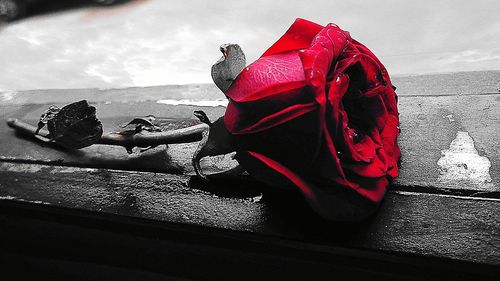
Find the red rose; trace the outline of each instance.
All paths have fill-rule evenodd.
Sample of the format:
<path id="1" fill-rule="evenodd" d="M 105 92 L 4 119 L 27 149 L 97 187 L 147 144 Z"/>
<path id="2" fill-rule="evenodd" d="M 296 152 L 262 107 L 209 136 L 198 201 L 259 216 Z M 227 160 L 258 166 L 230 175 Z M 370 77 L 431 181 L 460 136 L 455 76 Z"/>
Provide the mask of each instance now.
<path id="1" fill-rule="evenodd" d="M 256 61 L 244 69 L 229 86 L 226 80 L 236 68 L 241 67 L 242 53 L 236 46 L 223 48 L 224 56 L 213 68 L 214 80 L 229 98 L 229 103 L 223 118 L 211 123 L 201 111 L 196 115 L 210 126 L 210 134 L 205 134 L 193 158 L 196 173 L 203 177 L 198 160 L 205 156 L 216 155 L 236 151 L 236 159 L 253 177 L 270 185 L 285 188 L 298 188 L 314 210 L 327 219 L 338 220 L 361 220 L 374 212 L 385 194 L 389 182 L 397 176 L 400 153 L 397 143 L 399 121 L 396 96 L 387 71 L 377 58 L 363 45 L 350 37 L 349 33 L 332 24 L 324 27 L 299 18 L 281 38 Z M 232 53 L 237 54 L 228 62 L 224 61 Z"/>
<path id="2" fill-rule="evenodd" d="M 237 160 L 251 175 L 269 184 L 282 187 L 298 187 L 312 207 L 326 218 L 338 220 L 359 220 L 372 213 L 384 196 L 389 182 L 398 175 L 397 163 L 400 156 L 397 140 L 399 125 L 397 98 L 386 69 L 370 50 L 350 37 L 349 33 L 330 23 L 326 27 L 298 18 L 284 35 L 257 60 L 240 73 L 226 94 L 230 100 L 224 118 L 224 125 L 238 144 Z"/>

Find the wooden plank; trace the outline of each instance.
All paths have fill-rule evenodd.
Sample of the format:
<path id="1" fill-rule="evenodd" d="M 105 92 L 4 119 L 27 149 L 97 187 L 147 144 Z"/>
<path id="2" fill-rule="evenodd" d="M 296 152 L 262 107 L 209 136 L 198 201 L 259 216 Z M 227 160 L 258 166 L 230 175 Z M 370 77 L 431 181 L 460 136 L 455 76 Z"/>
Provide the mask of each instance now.
<path id="1" fill-rule="evenodd" d="M 500 145 L 492 136 L 500 135 L 500 113 L 497 109 L 500 105 L 500 94 L 487 95 L 405 96 L 400 97 L 401 127 L 402 132 L 399 141 L 403 153 L 401 173 L 395 184 L 399 186 L 450 189 L 475 190 L 479 192 L 494 192 L 500 190 Z M 42 147 L 29 141 L 16 138 L 11 129 L 6 126 L 0 126 L 0 142 L 8 145 L 0 146 L 0 160 L 21 162 L 30 161 L 77 166 L 192 174 L 190 158 L 197 144 L 172 145 L 166 151 L 160 148 L 141 154 L 128 155 L 123 148 L 112 148 L 99 145 L 84 149 L 75 153 L 70 153 Z M 126 103 L 114 101 L 95 104 L 99 117 L 103 122 L 106 131 L 119 130 L 117 125 L 125 122 L 136 116 L 152 114 L 163 118 L 163 125 L 167 130 L 197 123 L 191 115 L 194 110 L 202 109 L 213 119 L 223 115 L 225 107 L 174 106 L 150 102 Z M 0 118 L 14 117 L 35 123 L 47 106 L 40 104 L 23 105 L 17 104 L 0 105 Z M 452 145 L 453 141 L 473 146 L 476 151 L 465 158 L 456 157 L 450 161 L 448 156 L 446 165 L 437 165 L 447 151 L 454 157 Z M 204 163 L 210 173 L 234 165 L 225 161 L 231 157 L 208 160 Z M 480 159 L 483 171 L 480 177 L 473 178 L 476 163 L 475 159 Z M 119 96 L 120 90 L 115 90 L 108 98 Z M 458 136 L 469 136 L 467 144 Z M 456 174 L 450 179 L 449 170 Z"/>
<path id="2" fill-rule="evenodd" d="M 497 280 L 500 273 L 499 266 L 423 256 L 349 248 L 341 246 L 323 246 L 305 242 L 264 235 L 153 221 L 86 211 L 4 200 L 0 200 L 0 237 L 4 243 L 0 243 L 0 261 L 3 265 L 2 279 L 19 280 L 46 278 L 52 280 L 57 277 L 74 280 L 104 279 L 122 280 L 185 280 L 229 279 L 248 280 L 308 280 L 317 280 L 329 277 L 340 280 Z"/>
<path id="3" fill-rule="evenodd" d="M 0 201 L 19 201 L 85 210 L 131 217 L 245 232 L 303 242 L 320 247 L 344 247 L 436 257 L 495 265 L 500 266 L 500 200 L 495 198 L 478 198 L 396 191 L 389 192 L 378 213 L 369 220 L 359 224 L 327 223 L 312 213 L 296 193 L 271 192 L 264 186 L 242 181 L 230 181 L 206 183 L 185 175 L 173 175 L 137 172 L 115 171 L 100 169 L 64 167 L 28 164 L 2 163 L 0 167 Z"/>
<path id="4" fill-rule="evenodd" d="M 84 210 L 97 217 L 107 214 L 116 215 L 110 220 L 115 221 L 124 218 L 135 218 L 142 224 L 176 225 L 181 229 L 192 226 L 200 229 L 202 239 L 206 237 L 206 232 L 213 228 L 224 233 L 249 233 L 255 236 L 250 240 L 277 238 L 282 240 L 265 243 L 273 246 L 292 243 L 294 249 L 306 247 L 310 256 L 324 256 L 324 250 L 337 253 L 338 249 L 359 249 L 365 253 L 396 255 L 398 262 L 389 264 L 398 268 L 402 256 L 430 257 L 447 260 L 444 264 L 449 266 L 453 260 L 491 265 L 497 269 L 500 264 L 500 217 L 497 211 L 500 206 L 499 192 L 499 144 L 490 136 L 499 135 L 500 113 L 497 109 L 500 98 L 496 93 L 479 95 L 405 96 L 400 97 L 401 125 L 402 133 L 400 140 L 403 153 L 401 174 L 375 216 L 360 224 L 327 223 L 312 213 L 297 194 L 270 190 L 245 178 L 234 180 L 203 182 L 192 176 L 190 158 L 197 143 L 160 147 L 141 154 L 127 154 L 123 148 L 115 148 L 99 145 L 71 153 L 47 147 L 16 137 L 7 126 L 0 126 L 0 191 L 0 206 L 15 206 L 6 210 L 16 215 L 18 204 L 25 204 L 44 212 L 54 207 Z M 132 117 L 153 114 L 160 117 L 163 129 L 173 129 L 197 124 L 191 113 L 201 108 L 192 106 L 174 106 L 156 103 L 157 89 L 126 89 L 122 90 L 83 90 L 72 92 L 66 97 L 64 91 L 46 91 L 48 97 L 15 93 L 10 101 L 0 105 L 0 119 L 15 117 L 35 123 L 51 99 L 60 105 L 82 98 L 91 97 L 106 131 L 119 130 L 118 125 L 129 121 Z M 491 166 L 486 170 L 490 178 L 460 177 L 476 166 L 450 161 L 439 164 L 443 158 L 457 156 L 457 146 L 464 147 L 471 144 L 476 151 L 473 159 L 488 160 Z M 204 164 L 206 172 L 214 172 L 224 170 L 233 164 L 227 157 L 207 160 Z M 30 221 L 26 230 L 42 227 L 48 232 L 47 243 L 61 229 L 58 223 Z M 287 265 L 313 267 L 323 270 L 333 268 L 331 263 L 307 262 L 287 263 Z M 204 107 L 211 119 L 223 115 L 225 107 Z M 418 261 L 421 270 L 412 272 L 417 276 L 430 265 Z M 76 228 L 70 237 L 87 232 L 81 228 Z M 288 248 L 278 250 L 280 256 L 290 252 Z M 356 272 L 375 269 L 355 267 Z M 446 178 L 451 170 L 457 178 Z M 138 170 L 150 172 L 128 172 L 119 170 Z M 414 260 L 401 267 L 407 270 Z M 238 253 L 231 257 L 238 260 L 242 254 Z M 282 260 L 273 260 L 274 264 L 284 264 Z M 262 259 L 257 255 L 247 260 Z M 323 249 L 311 254 L 311 249 Z M 200 249 L 189 249 L 192 254 Z M 470 196 L 455 196 L 463 193 Z M 343 256 L 334 261 L 344 260 Z"/>
<path id="5" fill-rule="evenodd" d="M 450 95 L 465 94 L 498 93 L 498 83 L 500 79 L 500 70 L 493 71 L 485 71 L 463 72 L 445 73 L 420 75 L 398 76 L 392 77 L 392 82 L 397 88 L 398 95 L 432 95 L 452 94 Z"/>
<path id="6" fill-rule="evenodd" d="M 399 139 L 402 152 L 401 174 L 396 183 L 403 185 L 432 186 L 441 188 L 460 189 L 471 189 L 485 191 L 498 191 L 500 187 L 500 145 L 493 136 L 500 135 L 500 95 L 467 95 L 420 97 L 411 97 L 401 98 L 399 102 L 402 132 Z M 438 165 L 438 161 L 444 156 L 442 152 L 449 150 L 452 142 L 456 139 L 458 132 L 465 132 L 471 137 L 471 141 L 477 151 L 476 156 L 486 157 L 490 164 L 488 175 L 491 180 L 487 179 L 476 181 L 468 179 L 443 180 L 440 175 L 445 172 Z M 462 169 L 464 174 L 475 167 L 472 166 Z"/>

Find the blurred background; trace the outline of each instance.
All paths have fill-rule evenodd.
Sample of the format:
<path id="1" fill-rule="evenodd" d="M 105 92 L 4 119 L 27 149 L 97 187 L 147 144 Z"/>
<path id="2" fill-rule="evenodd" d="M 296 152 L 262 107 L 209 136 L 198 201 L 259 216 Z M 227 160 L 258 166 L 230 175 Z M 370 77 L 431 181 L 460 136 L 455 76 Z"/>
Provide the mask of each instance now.
<path id="1" fill-rule="evenodd" d="M 352 37 L 368 46 L 383 62 L 392 76 L 487 70 L 500 70 L 500 1 L 491 0 L 465 1 L 433 1 L 429 0 L 413 1 L 296 1 L 284 0 L 264 1 L 252 0 L 243 1 L 163 0 L 98 1 L 0 0 L 0 12 L 2 19 L 0 30 L 0 91 L 40 89 L 95 88 L 115 88 L 178 84 L 211 83 L 210 69 L 212 64 L 220 58 L 219 46 L 224 43 L 239 43 L 247 55 L 247 63 L 251 63 L 282 35 L 296 18 L 300 17 L 325 25 L 332 22 L 349 31 Z M 500 72 L 494 72 L 496 78 Z"/>

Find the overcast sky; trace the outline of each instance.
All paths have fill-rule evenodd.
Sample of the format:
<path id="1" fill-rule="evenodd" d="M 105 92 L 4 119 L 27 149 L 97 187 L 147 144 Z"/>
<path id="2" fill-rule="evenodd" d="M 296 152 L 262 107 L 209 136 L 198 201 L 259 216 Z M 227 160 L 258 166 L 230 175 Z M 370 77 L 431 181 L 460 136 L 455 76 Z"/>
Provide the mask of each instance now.
<path id="1" fill-rule="evenodd" d="M 219 0 L 215 1 L 191 0 L 137 0 L 109 8 L 85 7 L 52 14 L 35 16 L 0 27 L 0 91 L 11 90 L 59 88 L 111 88 L 173 84 L 211 83 L 210 66 L 221 57 L 218 47 L 224 43 L 239 43 L 247 55 L 247 63 L 251 63 L 286 31 L 295 18 L 300 17 L 325 25 L 332 22 L 349 31 L 352 37 L 363 43 L 379 57 L 392 75 L 479 70 L 500 70 L 500 0 L 477 0 L 441 1 L 435 0 L 405 1 L 336 1 L 332 0 L 316 1 L 299 1 L 283 0 L 263 1 L 253 0 L 249 1 Z"/>

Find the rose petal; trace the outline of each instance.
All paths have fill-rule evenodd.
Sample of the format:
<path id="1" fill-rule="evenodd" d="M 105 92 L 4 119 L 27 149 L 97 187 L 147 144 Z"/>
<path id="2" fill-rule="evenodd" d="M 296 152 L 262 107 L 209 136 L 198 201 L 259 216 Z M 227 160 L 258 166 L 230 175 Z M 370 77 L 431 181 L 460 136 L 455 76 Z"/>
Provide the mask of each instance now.
<path id="1" fill-rule="evenodd" d="M 256 123 L 250 126 L 240 130 L 232 130 L 234 135 L 249 133 L 255 133 L 272 128 L 272 127 L 277 126 L 300 116 L 310 112 L 316 109 L 316 104 L 312 103 L 306 104 L 298 104 L 290 106 L 282 110 L 267 116 L 263 118 Z"/>
<path id="2" fill-rule="evenodd" d="M 295 173 L 289 169 L 278 162 L 270 158 L 256 152 L 248 151 L 249 154 L 254 157 L 261 161 L 269 167 L 277 172 L 281 174 L 291 181 L 295 185 L 300 188 L 304 195 L 310 199 L 314 200 L 314 194 L 311 187 L 308 183 Z"/>
<path id="3" fill-rule="evenodd" d="M 288 53 L 262 57 L 243 70 L 234 82 L 229 90 L 226 94 L 231 100 L 238 102 L 248 102 L 287 92 L 295 89 L 299 89 L 305 87 L 305 82 L 304 71 L 298 53 Z"/>
<path id="4" fill-rule="evenodd" d="M 268 56 L 279 53 L 293 51 L 308 48 L 310 45 L 312 40 L 323 28 L 322 26 L 312 22 L 299 18 L 298 18 L 278 41 L 269 48 L 262 56 L 263 57 Z"/>

